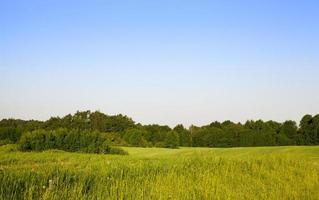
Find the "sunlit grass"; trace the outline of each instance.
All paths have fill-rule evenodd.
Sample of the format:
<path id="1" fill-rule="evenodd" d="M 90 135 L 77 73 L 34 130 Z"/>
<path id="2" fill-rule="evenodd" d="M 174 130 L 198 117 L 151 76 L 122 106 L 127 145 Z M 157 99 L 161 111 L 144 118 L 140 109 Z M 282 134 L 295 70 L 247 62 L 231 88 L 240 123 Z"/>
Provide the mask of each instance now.
<path id="1" fill-rule="evenodd" d="M 319 199 L 319 147 L 272 147 L 219 149 L 197 148 L 166 149 L 152 148 L 124 148 L 131 154 L 126 156 L 71 153 L 56 151 L 49 151 L 38 153 L 28 153 L 16 152 L 13 145 L 0 147 L 0 199 L 7 199 L 150 199 Z"/>

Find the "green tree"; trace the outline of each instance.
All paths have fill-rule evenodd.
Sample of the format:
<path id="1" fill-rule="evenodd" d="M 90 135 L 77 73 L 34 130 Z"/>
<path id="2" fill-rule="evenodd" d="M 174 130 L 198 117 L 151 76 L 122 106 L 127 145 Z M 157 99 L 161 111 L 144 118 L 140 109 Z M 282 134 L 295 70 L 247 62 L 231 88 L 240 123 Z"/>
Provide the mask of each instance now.
<path id="1" fill-rule="evenodd" d="M 179 144 L 179 137 L 178 133 L 174 131 L 169 131 L 171 132 L 168 132 L 165 139 L 164 144 L 166 148 L 178 148 Z"/>
<path id="2" fill-rule="evenodd" d="M 294 145 L 296 144 L 297 132 L 298 126 L 297 128 L 296 122 L 292 121 L 286 121 L 282 124 L 278 137 L 278 141 L 279 145 Z"/>
<path id="3" fill-rule="evenodd" d="M 140 128 L 134 128 L 126 130 L 124 136 L 124 140 L 129 144 L 133 146 L 140 146 L 144 147 L 149 145 L 148 144 L 144 137 L 144 136 L 146 133 L 146 131 Z"/>
<path id="4" fill-rule="evenodd" d="M 311 115 L 306 115 L 301 119 L 299 133 L 301 134 L 302 138 L 302 144 L 306 144 L 307 145 L 312 144 L 314 143 L 313 139 L 314 131 L 313 123 L 313 119 Z"/>
<path id="5" fill-rule="evenodd" d="M 179 138 L 179 145 L 182 146 L 191 146 L 190 130 L 189 132 L 186 128 L 185 129 L 183 125 L 178 125 L 173 129 L 177 134 L 178 132 Z"/>

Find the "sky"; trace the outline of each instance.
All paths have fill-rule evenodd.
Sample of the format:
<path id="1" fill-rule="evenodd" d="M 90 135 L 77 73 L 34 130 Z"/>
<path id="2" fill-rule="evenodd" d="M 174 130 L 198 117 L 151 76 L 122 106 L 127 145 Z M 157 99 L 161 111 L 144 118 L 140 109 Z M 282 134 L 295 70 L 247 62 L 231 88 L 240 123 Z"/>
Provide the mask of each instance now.
<path id="1" fill-rule="evenodd" d="M 152 1 L 90 0 L 0 0 L 0 118 L 13 118 L 47 120 L 51 116 L 61 116 L 81 110 L 97 110 L 110 114 L 122 113 L 143 124 L 159 123 L 173 126 L 181 123 L 187 126 L 192 124 L 203 125 L 215 121 L 231 120 L 237 122 L 242 122 L 253 119 L 284 121 L 289 119 L 299 121 L 304 114 L 319 114 L 319 1 L 313 0 L 228 0 L 193 1 L 183 0 Z"/>

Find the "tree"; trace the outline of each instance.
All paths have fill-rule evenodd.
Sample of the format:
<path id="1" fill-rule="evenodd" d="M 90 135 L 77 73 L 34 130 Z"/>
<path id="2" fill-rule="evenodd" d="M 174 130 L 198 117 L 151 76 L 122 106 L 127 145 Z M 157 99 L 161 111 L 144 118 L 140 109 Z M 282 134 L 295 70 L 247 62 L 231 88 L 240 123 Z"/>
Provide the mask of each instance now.
<path id="1" fill-rule="evenodd" d="M 299 145 L 315 145 L 319 144 L 319 115 L 312 116 L 307 114 L 301 119 L 299 128 L 295 121 L 287 121 L 280 123 L 273 121 L 269 121 L 265 122 L 261 120 L 254 121 L 250 120 L 244 124 L 232 122 L 228 120 L 221 123 L 216 121 L 201 127 L 191 126 L 188 130 L 182 125 L 178 125 L 172 130 L 170 127 L 156 124 L 150 125 L 145 125 L 137 124 L 130 118 L 124 115 L 107 115 L 98 111 L 93 112 L 89 111 L 78 111 L 74 114 L 69 114 L 63 117 L 52 117 L 46 121 L 10 119 L 4 119 L 0 121 L 0 145 L 18 142 L 23 135 L 27 135 L 34 132 L 30 138 L 30 144 L 34 148 L 50 148 L 53 146 L 63 147 L 73 151 L 83 150 L 83 148 L 94 149 L 96 145 L 100 145 L 100 140 L 95 140 L 101 136 L 114 145 L 151 146 L 165 147 L 180 146 L 224 147 L 251 146 Z M 179 143 L 174 143 L 177 139 Z M 90 144 L 89 148 L 86 144 Z"/>
<path id="2" fill-rule="evenodd" d="M 179 144 L 179 137 L 178 133 L 174 131 L 171 131 L 167 133 L 164 144 L 166 148 L 178 148 Z"/>
<path id="3" fill-rule="evenodd" d="M 314 139 L 313 135 L 314 135 L 313 119 L 311 115 L 306 115 L 301 119 L 299 132 L 302 136 L 302 144 L 306 144 L 307 145 L 312 144 L 314 143 Z"/>
<path id="4" fill-rule="evenodd" d="M 312 139 L 313 144 L 318 145 L 319 143 L 319 115 L 317 115 L 313 117 L 313 130 L 314 128 L 313 132 Z"/>
<path id="5" fill-rule="evenodd" d="M 179 146 L 191 146 L 190 130 L 189 132 L 186 128 L 185 129 L 183 125 L 178 125 L 173 129 L 177 134 L 178 132 L 179 138 Z"/>
<path id="6" fill-rule="evenodd" d="M 154 145 L 158 143 L 163 144 L 166 137 L 167 133 L 171 131 L 171 128 L 167 126 L 162 126 L 155 124 L 153 125 L 149 125 L 143 126 L 144 130 L 147 132 L 145 136 L 145 139 L 150 142 Z"/>
<path id="7" fill-rule="evenodd" d="M 96 111 L 90 114 L 90 122 L 91 130 L 97 130 L 103 132 L 107 130 L 106 124 L 105 122 L 107 118 L 108 117 L 104 114 L 98 111 Z"/>
<path id="8" fill-rule="evenodd" d="M 146 131 L 140 128 L 134 128 L 126 130 L 124 136 L 124 140 L 129 144 L 133 146 L 140 146 L 144 147 L 148 146 L 148 144 L 144 137 L 144 136 L 146 133 Z"/>
<path id="9" fill-rule="evenodd" d="M 296 122 L 292 121 L 285 121 L 282 125 L 279 133 L 278 140 L 279 145 L 294 145 L 296 144 L 297 132 L 297 127 Z"/>

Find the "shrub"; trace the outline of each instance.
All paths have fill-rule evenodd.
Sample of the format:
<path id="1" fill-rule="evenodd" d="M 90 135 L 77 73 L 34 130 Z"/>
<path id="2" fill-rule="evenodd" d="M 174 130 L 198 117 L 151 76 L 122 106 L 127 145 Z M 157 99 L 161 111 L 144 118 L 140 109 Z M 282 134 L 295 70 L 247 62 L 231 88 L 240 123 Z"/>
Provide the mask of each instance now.
<path id="1" fill-rule="evenodd" d="M 158 142 L 153 146 L 160 148 L 165 148 L 165 143 L 163 142 Z"/>
<path id="2" fill-rule="evenodd" d="M 51 131 L 43 130 L 38 130 L 26 133 L 22 136 L 19 142 L 19 149 L 23 151 L 41 151 L 51 149 L 56 149 L 73 152 L 97 153 L 110 154 L 125 154 L 125 151 L 119 148 L 115 148 L 111 146 L 104 134 L 97 131 L 89 132 L 91 131 L 83 131 L 73 130 L 60 129 Z"/>
<path id="3" fill-rule="evenodd" d="M 13 142 L 12 141 L 8 139 L 3 139 L 5 140 L 0 140 L 0 146 L 2 146 L 8 144 L 13 144 Z"/>
<path id="4" fill-rule="evenodd" d="M 127 155 L 128 155 L 128 152 L 122 149 L 123 148 L 115 147 L 110 147 L 109 152 L 111 154 Z"/>
<path id="5" fill-rule="evenodd" d="M 9 140 L 12 142 L 10 143 L 15 143 L 19 139 L 21 135 L 21 131 L 17 128 L 9 127 L 0 127 L 0 140 Z"/>

